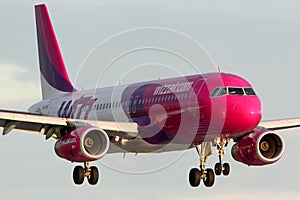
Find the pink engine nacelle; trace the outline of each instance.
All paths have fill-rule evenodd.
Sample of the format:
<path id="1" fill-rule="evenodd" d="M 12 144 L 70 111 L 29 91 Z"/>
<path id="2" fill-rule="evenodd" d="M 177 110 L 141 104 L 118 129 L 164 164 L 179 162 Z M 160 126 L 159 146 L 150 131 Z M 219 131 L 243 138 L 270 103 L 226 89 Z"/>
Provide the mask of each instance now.
<path id="1" fill-rule="evenodd" d="M 259 166 L 264 165 L 272 164 L 280 159 L 284 151 L 284 142 L 281 136 L 268 130 L 264 129 L 260 129 L 244 137 L 237 142 L 232 148 L 231 152 L 234 159 L 239 162 L 249 165 Z"/>
<path id="2" fill-rule="evenodd" d="M 81 127 L 74 130 L 64 136 L 56 142 L 55 146 L 55 150 L 56 154 L 60 157 L 68 160 L 72 162 L 85 162 L 97 160 L 104 156 L 107 152 L 109 148 L 109 142 L 110 144 L 109 138 L 105 131 L 95 127 L 89 126 Z"/>

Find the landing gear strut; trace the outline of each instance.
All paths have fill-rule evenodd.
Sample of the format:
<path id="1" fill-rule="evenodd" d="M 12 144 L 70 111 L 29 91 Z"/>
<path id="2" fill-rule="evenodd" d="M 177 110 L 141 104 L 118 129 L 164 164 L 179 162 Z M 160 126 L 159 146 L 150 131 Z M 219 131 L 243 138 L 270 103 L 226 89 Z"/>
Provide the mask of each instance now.
<path id="1" fill-rule="evenodd" d="M 199 144 L 198 146 L 197 144 L 196 149 L 200 157 L 200 169 L 194 168 L 190 170 L 189 177 L 189 182 L 192 187 L 196 187 L 199 186 L 201 179 L 203 180 L 205 186 L 208 187 L 212 187 L 215 181 L 215 176 L 213 170 L 209 168 L 207 170 L 206 165 L 207 157 L 211 155 L 212 143 L 210 142 L 205 142 L 201 144 L 201 149 Z"/>
<path id="2" fill-rule="evenodd" d="M 222 174 L 222 171 L 224 176 L 228 176 L 230 172 L 230 167 L 229 163 L 226 163 L 222 164 L 222 160 L 225 153 L 224 148 L 225 146 L 226 148 L 229 142 L 229 139 L 221 137 L 222 138 L 217 138 L 215 141 L 217 147 L 219 158 L 219 162 L 215 164 L 215 174 L 218 176 Z"/>
<path id="3" fill-rule="evenodd" d="M 73 180 L 75 184 L 80 185 L 83 183 L 85 176 L 88 180 L 89 184 L 94 185 L 96 185 L 99 179 L 99 173 L 98 168 L 94 166 L 90 167 L 89 162 L 85 162 L 84 164 L 84 168 L 81 166 L 77 166 L 74 168 L 73 175 Z"/>
<path id="4" fill-rule="evenodd" d="M 223 173 L 223 175 L 228 176 L 230 172 L 230 165 L 227 163 L 222 164 L 222 160 L 225 152 L 224 149 L 228 144 L 230 140 L 229 138 L 225 137 L 221 136 L 223 137 L 216 138 L 214 143 L 217 147 L 219 158 L 219 162 L 215 164 L 214 172 L 211 168 L 206 168 L 206 162 L 209 156 L 212 155 L 212 142 L 204 142 L 199 145 L 196 146 L 197 153 L 199 154 L 200 160 L 200 168 L 194 168 L 190 170 L 189 175 L 189 182 L 192 188 L 193 187 L 197 187 L 200 185 L 201 179 L 206 187 L 211 187 L 214 185 L 215 179 L 215 174 L 219 176 Z"/>

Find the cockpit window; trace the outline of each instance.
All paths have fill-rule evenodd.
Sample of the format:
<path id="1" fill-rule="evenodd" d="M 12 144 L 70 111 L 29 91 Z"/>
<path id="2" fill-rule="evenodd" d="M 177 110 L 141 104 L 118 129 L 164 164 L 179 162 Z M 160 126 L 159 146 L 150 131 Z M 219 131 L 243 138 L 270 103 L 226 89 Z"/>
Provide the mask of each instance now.
<path id="1" fill-rule="evenodd" d="M 211 96 L 212 97 L 217 97 L 227 95 L 241 95 L 254 96 L 256 95 L 253 89 L 252 88 L 248 88 L 232 87 L 223 87 L 219 88 L 216 88 L 212 91 Z"/>
<path id="2" fill-rule="evenodd" d="M 252 88 L 244 88 L 246 95 L 256 95 L 256 94 Z"/>
<path id="3" fill-rule="evenodd" d="M 219 92 L 220 88 L 215 88 L 211 94 L 211 97 L 213 97 L 217 96 L 218 92 Z"/>
<path id="4" fill-rule="evenodd" d="M 222 96 L 227 94 L 227 88 L 225 87 L 222 88 L 221 87 L 217 96 Z"/>
<path id="5" fill-rule="evenodd" d="M 229 94 L 232 95 L 244 95 L 244 91 L 243 88 L 237 88 L 229 87 L 228 90 Z"/>

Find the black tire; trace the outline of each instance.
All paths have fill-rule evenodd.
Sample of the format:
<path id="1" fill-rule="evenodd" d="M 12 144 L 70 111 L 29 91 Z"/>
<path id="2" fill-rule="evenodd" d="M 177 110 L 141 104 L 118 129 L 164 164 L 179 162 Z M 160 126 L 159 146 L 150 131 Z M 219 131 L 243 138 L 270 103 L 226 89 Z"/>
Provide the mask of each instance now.
<path id="1" fill-rule="evenodd" d="M 229 163 L 224 163 L 223 166 L 223 172 L 224 176 L 228 176 L 230 173 L 230 167 Z"/>
<path id="2" fill-rule="evenodd" d="M 206 178 L 204 180 L 204 185 L 207 187 L 212 187 L 214 185 L 215 179 L 215 175 L 213 170 L 211 169 L 206 169 Z"/>
<path id="3" fill-rule="evenodd" d="M 216 163 L 215 166 L 214 170 L 215 168 L 215 174 L 218 176 L 220 176 L 222 172 L 222 164 L 220 163 Z"/>
<path id="4" fill-rule="evenodd" d="M 98 183 L 99 177 L 99 173 L 97 167 L 93 167 L 95 166 L 91 167 L 90 177 L 88 179 L 89 184 L 94 185 L 96 185 Z"/>
<path id="5" fill-rule="evenodd" d="M 80 185 L 83 183 L 84 179 L 84 175 L 85 173 L 83 167 L 79 166 L 76 166 L 73 171 L 73 180 L 75 184 Z"/>
<path id="6" fill-rule="evenodd" d="M 201 178 L 201 174 L 199 170 L 200 169 L 194 168 L 190 170 L 189 175 L 189 182 L 191 187 L 198 187 L 200 184 Z"/>

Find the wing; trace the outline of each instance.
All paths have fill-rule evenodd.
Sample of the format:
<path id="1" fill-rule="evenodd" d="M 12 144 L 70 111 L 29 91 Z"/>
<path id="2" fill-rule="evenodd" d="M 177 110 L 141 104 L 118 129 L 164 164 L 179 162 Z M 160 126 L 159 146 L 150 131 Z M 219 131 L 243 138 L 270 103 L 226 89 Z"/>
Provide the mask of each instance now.
<path id="1" fill-rule="evenodd" d="M 261 121 L 258 126 L 260 126 L 270 130 L 282 130 L 287 129 L 300 127 L 300 118 L 291 118 L 291 119 L 273 120 Z"/>
<path id="2" fill-rule="evenodd" d="M 109 136 L 119 136 L 123 138 L 132 138 L 137 136 L 138 132 L 138 127 L 136 123 L 130 122 L 123 122 L 101 121 L 84 120 L 76 119 L 71 119 L 54 117 L 46 116 L 24 112 L 11 111 L 5 110 L 0 110 L 0 127 L 3 127 L 3 135 L 10 133 L 13 129 L 17 129 L 26 131 L 37 132 L 41 134 L 46 135 L 46 140 L 52 136 L 56 138 L 60 138 L 62 130 L 68 130 L 80 125 L 86 125 L 95 126 L 106 131 Z"/>

